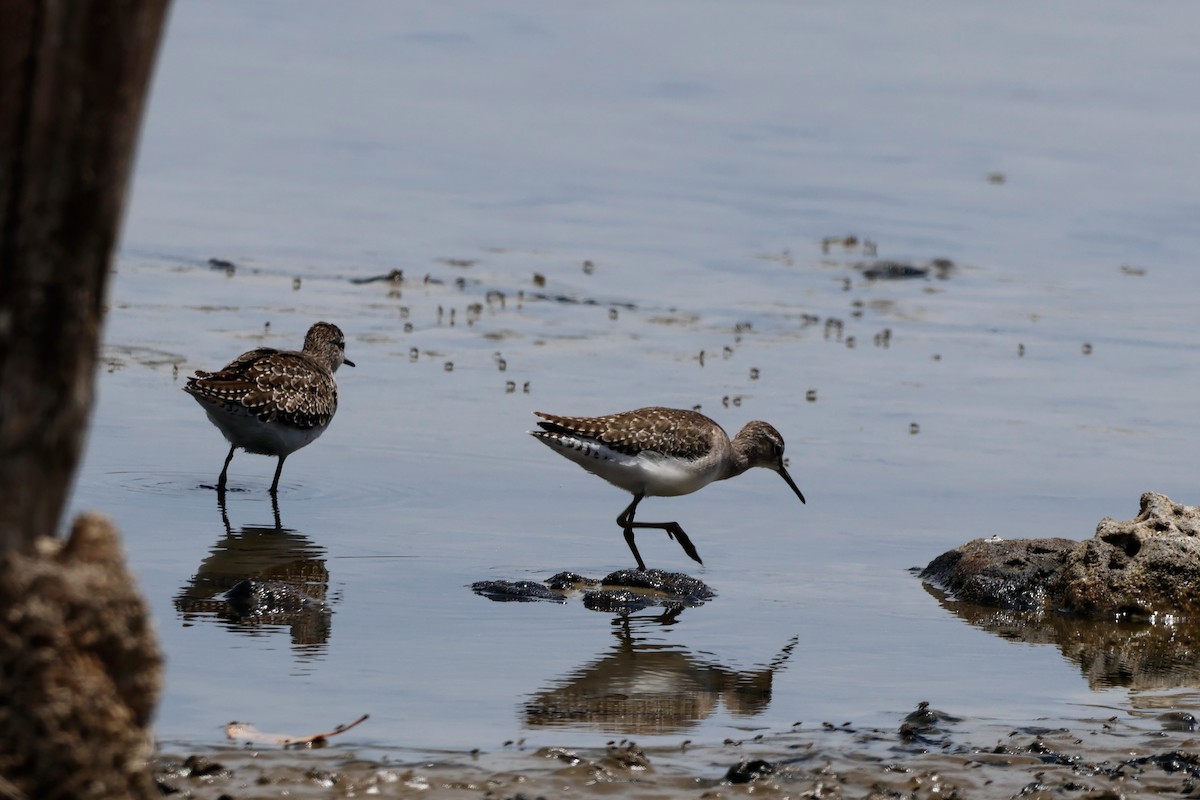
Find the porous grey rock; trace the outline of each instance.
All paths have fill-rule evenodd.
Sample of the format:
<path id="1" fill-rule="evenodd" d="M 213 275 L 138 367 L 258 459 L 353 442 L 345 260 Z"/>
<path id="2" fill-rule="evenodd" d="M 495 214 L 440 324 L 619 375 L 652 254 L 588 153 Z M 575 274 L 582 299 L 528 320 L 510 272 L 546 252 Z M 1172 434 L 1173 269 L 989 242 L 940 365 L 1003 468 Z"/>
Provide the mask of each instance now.
<path id="1" fill-rule="evenodd" d="M 1068 555 L 1080 542 L 1063 538 L 1004 540 L 976 539 L 937 557 L 921 572 L 921 578 L 954 595 L 957 600 L 1000 608 L 1022 611 L 1040 611 L 1046 609 L 1050 590 L 1062 570 Z"/>
<path id="2" fill-rule="evenodd" d="M 1170 615 L 1195 621 L 1200 615 L 1200 508 L 1176 503 L 1165 495 L 1149 492 L 1142 495 L 1139 516 L 1122 523 L 1107 517 L 1100 521 L 1094 537 L 1073 550 L 1067 558 L 1061 577 L 1061 606 L 1073 612 L 1093 617 Z"/>
<path id="3" fill-rule="evenodd" d="M 1058 612 L 1098 619 L 1171 619 L 1175 621 L 1200 621 L 1200 508 L 1176 503 L 1161 493 L 1148 492 L 1141 495 L 1139 516 L 1125 522 L 1102 518 L 1092 539 L 1081 541 L 1057 538 L 1022 540 L 973 540 L 934 559 L 921 573 L 922 578 L 952 594 L 956 599 L 999 608 L 1046 613 Z"/>
<path id="4" fill-rule="evenodd" d="M 139 800 L 160 797 L 148 767 L 152 744 L 150 725 L 161 685 L 162 661 L 146 606 L 125 563 L 118 532 L 107 519 L 94 513 L 78 517 L 66 542 L 43 538 L 35 555 L 9 553 L 0 558 L 0 742 L 0 796 L 23 798 L 127 798 Z"/>

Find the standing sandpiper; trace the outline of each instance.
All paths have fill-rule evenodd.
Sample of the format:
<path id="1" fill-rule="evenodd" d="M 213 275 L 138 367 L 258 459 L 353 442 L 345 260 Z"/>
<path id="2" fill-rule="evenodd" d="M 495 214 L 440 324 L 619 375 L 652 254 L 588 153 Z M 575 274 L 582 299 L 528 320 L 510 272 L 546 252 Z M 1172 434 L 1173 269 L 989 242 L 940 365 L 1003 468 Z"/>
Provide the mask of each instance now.
<path id="1" fill-rule="evenodd" d="M 290 454 L 314 441 L 326 430 L 337 409 L 337 388 L 333 373 L 343 364 L 356 366 L 344 356 L 345 336 L 338 326 L 318 321 L 308 330 L 302 351 L 283 351 L 270 348 L 262 348 L 246 352 L 217 372 L 196 371 L 183 388 L 204 408 L 210 420 L 222 433 L 231 446 L 218 481 L 217 491 L 224 494 L 228 467 L 238 446 L 251 453 L 279 457 L 270 493 L 276 495 L 283 463 Z"/>
<path id="2" fill-rule="evenodd" d="M 633 494 L 633 502 L 616 518 L 641 572 L 646 569 L 634 540 L 634 529 L 659 528 L 678 541 L 689 557 L 703 564 L 691 540 L 677 522 L 650 523 L 634 521 L 635 509 L 645 496 L 676 496 L 692 493 L 712 482 L 737 476 L 753 467 L 766 467 L 779 473 L 803 503 L 805 498 L 784 467 L 784 441 L 776 429 L 764 421 L 748 422 L 732 441 L 717 423 L 696 411 L 656 407 L 650 407 L 599 417 L 569 417 L 537 412 L 539 431 L 530 431 L 533 436 L 590 472 Z"/>

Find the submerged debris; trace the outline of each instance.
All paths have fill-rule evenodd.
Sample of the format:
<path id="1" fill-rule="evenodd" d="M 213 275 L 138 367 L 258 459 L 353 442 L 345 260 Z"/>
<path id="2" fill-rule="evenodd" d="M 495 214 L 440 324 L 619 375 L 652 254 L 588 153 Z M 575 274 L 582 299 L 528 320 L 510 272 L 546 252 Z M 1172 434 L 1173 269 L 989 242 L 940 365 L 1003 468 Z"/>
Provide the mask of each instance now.
<path id="1" fill-rule="evenodd" d="M 393 269 L 385 274 L 359 278 L 350 278 L 349 282 L 355 284 L 365 284 L 384 281 L 392 283 L 398 284 L 403 282 L 403 270 L 399 269 Z"/>
<path id="2" fill-rule="evenodd" d="M 859 268 L 865 278 L 872 280 L 891 280 L 928 277 L 929 269 L 914 266 L 906 263 L 894 261 L 878 261 L 867 265 L 860 265 Z"/>
<path id="3" fill-rule="evenodd" d="M 869 239 L 861 238 L 853 233 L 844 235 L 828 236 L 822 238 L 821 245 L 822 252 L 827 253 L 835 246 L 839 246 L 845 250 L 852 250 L 857 248 L 861 245 L 862 250 L 866 255 L 873 256 L 877 251 L 877 244 Z M 790 253 L 785 250 L 784 254 L 790 259 Z"/>
<path id="4" fill-rule="evenodd" d="M 917 278 L 927 278 L 932 276 L 944 281 L 955 269 L 954 261 L 945 258 L 935 258 L 923 266 L 918 266 L 908 262 L 895 260 L 878 260 L 870 262 L 861 263 L 855 266 L 867 280 L 901 280 Z"/>
<path id="5" fill-rule="evenodd" d="M 225 272 L 226 275 L 231 277 L 236 273 L 237 265 L 228 259 L 215 258 L 209 258 L 207 264 L 211 269 Z"/>

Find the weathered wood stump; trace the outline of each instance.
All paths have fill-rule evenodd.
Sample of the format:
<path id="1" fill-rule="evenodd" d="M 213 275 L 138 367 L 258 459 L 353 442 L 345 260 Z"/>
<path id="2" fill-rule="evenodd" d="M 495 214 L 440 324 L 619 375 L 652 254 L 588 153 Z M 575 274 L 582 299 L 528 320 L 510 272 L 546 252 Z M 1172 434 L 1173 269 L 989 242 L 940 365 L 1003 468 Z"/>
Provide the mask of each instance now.
<path id="1" fill-rule="evenodd" d="M 161 666 L 146 610 L 126 572 L 116 530 L 100 517 L 81 517 L 65 544 L 54 539 L 82 446 L 91 405 L 108 273 L 167 0 L 116 0 L 81 4 L 52 0 L 4 0 L 0 5 L 0 306 L 0 676 L 0 796 L 22 798 L 149 798 L 159 796 L 146 766 L 150 719 L 157 700 Z"/>

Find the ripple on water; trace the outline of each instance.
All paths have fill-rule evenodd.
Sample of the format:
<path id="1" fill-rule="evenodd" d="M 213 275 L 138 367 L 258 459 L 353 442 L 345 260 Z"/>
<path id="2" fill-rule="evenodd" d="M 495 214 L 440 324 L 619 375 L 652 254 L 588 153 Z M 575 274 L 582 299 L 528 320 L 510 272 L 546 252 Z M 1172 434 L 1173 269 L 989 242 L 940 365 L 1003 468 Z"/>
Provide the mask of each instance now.
<path id="1" fill-rule="evenodd" d="M 342 471 L 332 471 L 307 480 L 299 475 L 295 480 L 280 479 L 278 495 L 280 502 L 335 500 L 340 504 L 353 504 L 357 509 L 400 504 L 416 493 L 404 487 L 380 481 L 366 481 Z M 97 488 L 123 490 L 139 494 L 186 497 L 198 492 L 216 493 L 216 476 L 191 472 L 138 471 L 122 470 L 91 474 L 83 478 L 80 486 L 90 494 Z M 263 473 L 236 477 L 230 476 L 226 492 L 227 499 L 269 499 L 270 473 Z"/>

